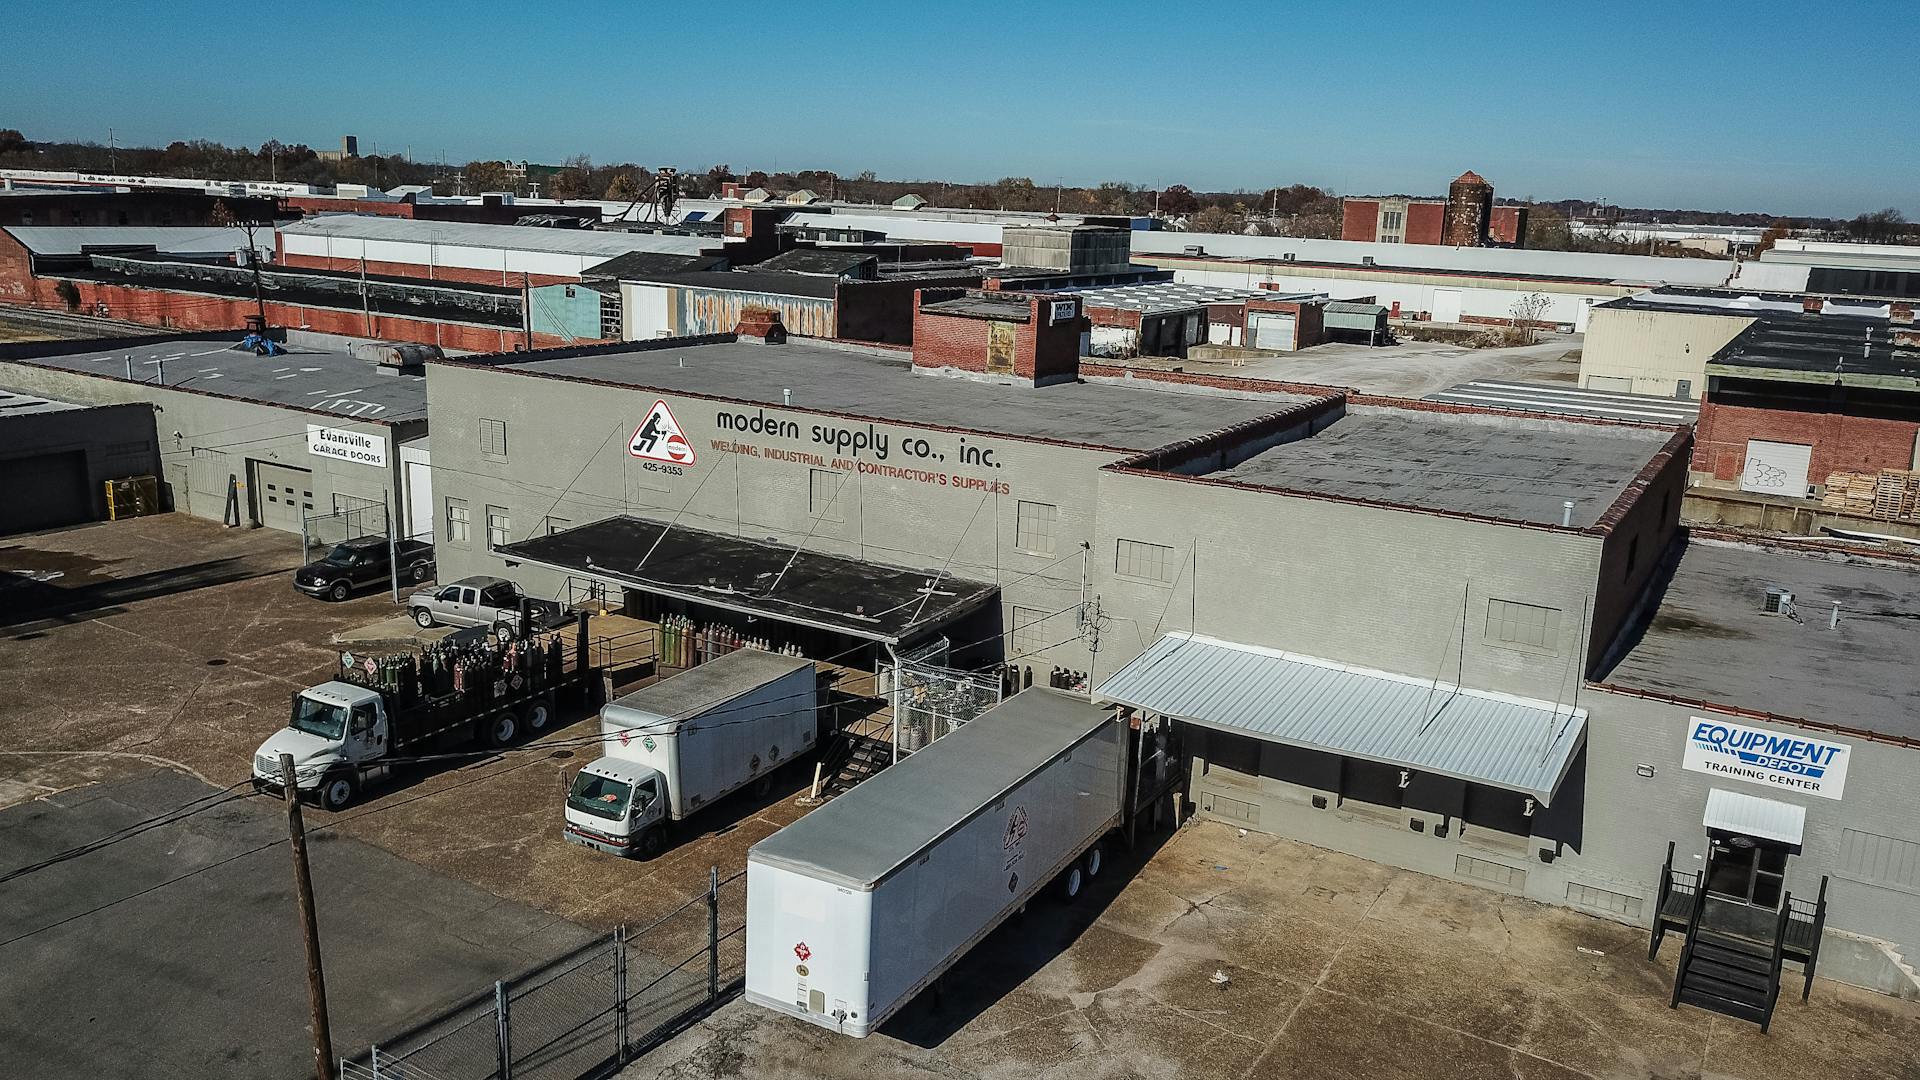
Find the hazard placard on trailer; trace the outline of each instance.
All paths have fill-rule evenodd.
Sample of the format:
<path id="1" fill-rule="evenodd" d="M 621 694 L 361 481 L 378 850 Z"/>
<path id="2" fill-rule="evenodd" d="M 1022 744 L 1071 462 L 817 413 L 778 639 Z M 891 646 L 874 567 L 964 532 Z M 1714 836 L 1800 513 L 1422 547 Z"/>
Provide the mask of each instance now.
<path id="1" fill-rule="evenodd" d="M 664 400 L 657 400 L 630 440 L 629 452 L 632 456 L 681 466 L 693 464 L 696 457 L 693 447 L 678 424 Z"/>

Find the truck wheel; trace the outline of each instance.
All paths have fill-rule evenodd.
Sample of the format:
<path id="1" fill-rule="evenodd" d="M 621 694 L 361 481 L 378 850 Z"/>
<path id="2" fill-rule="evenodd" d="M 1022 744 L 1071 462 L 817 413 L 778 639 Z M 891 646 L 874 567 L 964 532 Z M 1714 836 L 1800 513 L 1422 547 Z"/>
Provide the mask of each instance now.
<path id="1" fill-rule="evenodd" d="M 549 698 L 540 697 L 527 704 L 524 710 L 523 723 L 528 735 L 535 736 L 545 731 L 551 724 L 553 719 L 553 704 Z"/>
<path id="2" fill-rule="evenodd" d="M 424 608 L 415 608 L 412 613 L 413 621 L 422 628 L 430 628 L 436 625 L 435 620 L 430 611 Z"/>
<path id="3" fill-rule="evenodd" d="M 333 601 L 338 602 L 345 601 L 350 595 L 350 584 L 344 580 L 334 582 L 328 592 L 328 597 Z"/>
<path id="4" fill-rule="evenodd" d="M 517 718 L 512 710 L 503 709 L 486 721 L 485 739 L 488 745 L 494 748 L 504 747 L 511 743 L 518 732 L 520 726 Z"/>
<path id="5" fill-rule="evenodd" d="M 1070 902 L 1078 898 L 1084 887 L 1085 879 L 1081 865 L 1077 860 L 1061 876 L 1059 881 L 1060 893 L 1063 900 Z"/>
<path id="6" fill-rule="evenodd" d="M 639 839 L 636 850 L 641 859 L 652 859 L 660 853 L 662 846 L 662 828 L 654 827 L 646 830 Z"/>
<path id="7" fill-rule="evenodd" d="M 1086 877 L 1090 879 L 1099 877 L 1103 864 L 1103 846 L 1097 842 L 1084 855 L 1082 861 Z"/>
<path id="8" fill-rule="evenodd" d="M 416 584 L 424 582 L 429 578 L 430 572 L 428 564 L 421 562 L 413 565 L 409 571 L 410 579 Z"/>
<path id="9" fill-rule="evenodd" d="M 504 644 L 512 641 L 515 636 L 515 626 L 509 622 L 501 622 L 494 627 L 494 635 L 497 641 Z"/>
<path id="10" fill-rule="evenodd" d="M 338 812 L 352 804 L 358 793 L 357 775 L 348 769 L 331 774 L 324 779 L 318 791 L 320 807 L 330 812 Z"/>

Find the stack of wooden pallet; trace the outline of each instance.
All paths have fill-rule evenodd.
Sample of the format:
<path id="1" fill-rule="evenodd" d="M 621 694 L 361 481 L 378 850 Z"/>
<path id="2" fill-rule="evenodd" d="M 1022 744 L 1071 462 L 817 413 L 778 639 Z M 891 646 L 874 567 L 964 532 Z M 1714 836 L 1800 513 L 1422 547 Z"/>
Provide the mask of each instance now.
<path id="1" fill-rule="evenodd" d="M 1828 477 L 1822 501 L 1822 507 L 1839 512 L 1892 520 L 1920 520 L 1920 471 L 1890 469 L 1877 472 L 1835 472 Z"/>

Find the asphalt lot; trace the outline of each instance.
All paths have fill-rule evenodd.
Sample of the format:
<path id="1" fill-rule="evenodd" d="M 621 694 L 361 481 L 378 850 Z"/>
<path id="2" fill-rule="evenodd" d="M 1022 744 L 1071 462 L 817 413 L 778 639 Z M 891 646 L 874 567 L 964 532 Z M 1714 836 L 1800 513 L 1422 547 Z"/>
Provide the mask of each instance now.
<path id="1" fill-rule="evenodd" d="M 304 965 L 281 805 L 249 796 L 0 885 L 0 1000 L 15 1004 L 0 1011 L 0 1076 L 23 1079 L 91 1076 L 217 1078 L 295 1077 L 311 1065 Z M 324 829 L 311 834 L 309 847 L 336 1043 L 363 1047 L 443 1010 L 447 1004 L 594 936 L 586 929 L 421 868 L 372 846 Z M 151 769 L 144 775 L 76 788 L 0 811 L 0 868 L 24 866 L 219 791 L 176 771 Z"/>
<path id="2" fill-rule="evenodd" d="M 214 523 L 170 515 L 0 540 L 0 720 L 0 808 L 30 809 L 52 796 L 79 798 L 98 787 L 173 769 L 218 788 L 246 781 L 254 748 L 284 723 L 289 693 L 330 677 L 336 661 L 335 634 L 351 634 L 354 651 L 368 650 L 361 628 L 392 617 L 392 602 L 378 589 L 336 606 L 300 596 L 290 586 L 299 539 L 267 530 L 228 530 Z M 645 923 L 705 891 L 710 867 L 738 871 L 751 844 L 804 812 L 794 803 L 805 778 L 794 775 L 765 800 L 731 799 L 688 823 L 679 844 L 644 864 L 601 855 L 561 840 L 561 799 L 571 772 L 596 752 L 573 745 L 592 729 L 591 714 L 571 714 L 540 742 L 388 787 L 335 818 L 310 808 L 309 827 L 326 824 L 328 834 L 366 841 L 417 867 L 596 931 Z M 226 918 L 224 902 L 175 885 L 116 906 L 113 917 L 158 926 L 177 920 Z M 94 854 L 66 864 L 73 911 L 143 887 Z M 340 1008 L 364 994 L 383 1001 L 381 979 L 354 977 L 351 965 L 328 980 Z M 465 976 L 435 984 L 448 1004 L 488 986 L 495 975 L 456 967 Z M 115 977 L 142 979 L 148 967 L 171 964 L 162 951 L 110 964 Z M 216 1011 L 227 1008 L 217 979 L 181 993 Z M 341 1053 L 365 1050 L 349 1042 L 381 1027 L 370 1020 L 360 1028 L 335 1028 Z M 403 935 L 389 943 L 391 960 L 431 962 Z M 276 888 L 287 879 L 283 847 L 260 855 Z M 33 840 L 20 850 L 0 846 L 0 875 L 33 857 Z M 106 834 L 116 824 L 112 816 L 71 828 L 80 841 Z M 635 942 L 636 949 L 680 956 L 686 941 Z M 386 1009 L 394 1031 L 415 1015 L 410 1001 Z M 446 922 L 425 914 L 407 921 L 424 930 Z M 0 884 L 0 912 L 6 909 L 16 883 Z M 325 868 L 315 865 L 316 888 L 327 889 Z M 295 972 L 286 985 L 303 994 Z M 331 965 L 335 937 L 325 943 Z"/>
<path id="3" fill-rule="evenodd" d="M 1547 333 L 1534 345 L 1479 349 L 1439 342 L 1408 341 L 1381 347 L 1332 342 L 1285 355 L 1256 358 L 1241 366 L 1191 360 L 1177 361 L 1186 371 L 1347 387 L 1371 394 L 1419 398 L 1464 382 L 1483 379 L 1572 384 L 1577 381 L 1582 335 Z"/>
<path id="4" fill-rule="evenodd" d="M 942 1001 L 923 995 L 873 1037 L 853 1040 L 738 999 L 619 1074 L 622 1080 L 718 1080 L 725 1077 L 862 1078 L 1285 1078 L 1296 1080 L 1572 1080 L 1578 1078 L 1910 1080 L 1920 1073 L 1920 1006 L 1819 979 L 1807 1006 L 1784 994 L 1769 1036 L 1748 1023 L 1667 1003 L 1678 948 L 1649 963 L 1644 931 L 1214 823 L 1194 823 L 1179 831 L 1142 866 L 1119 859 L 1077 906 L 1038 904 L 997 931 L 945 977 Z"/>

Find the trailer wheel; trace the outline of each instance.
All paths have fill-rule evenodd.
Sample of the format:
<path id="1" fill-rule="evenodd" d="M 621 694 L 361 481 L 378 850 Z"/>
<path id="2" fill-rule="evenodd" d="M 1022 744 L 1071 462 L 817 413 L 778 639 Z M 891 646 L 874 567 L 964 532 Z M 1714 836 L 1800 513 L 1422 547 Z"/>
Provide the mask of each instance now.
<path id="1" fill-rule="evenodd" d="M 510 745 L 519 729 L 519 720 L 511 709 L 503 709 L 486 721 L 487 725 L 485 735 L 488 746 L 498 748 Z"/>
<path id="2" fill-rule="evenodd" d="M 543 696 L 535 699 L 525 706 L 524 715 L 524 726 L 529 736 L 536 736 L 543 732 L 551 725 L 553 718 L 553 705 L 551 700 Z"/>
<path id="3" fill-rule="evenodd" d="M 1061 896 L 1066 901 L 1070 902 L 1076 900 L 1082 891 L 1085 883 L 1085 878 L 1081 864 L 1077 861 L 1061 875 L 1059 883 Z"/>
<path id="4" fill-rule="evenodd" d="M 1082 861 L 1086 877 L 1090 879 L 1098 877 L 1103 866 L 1103 846 L 1097 841 L 1085 854 Z"/>
<path id="5" fill-rule="evenodd" d="M 412 613 L 413 621 L 422 628 L 431 628 L 436 625 L 435 620 L 431 612 L 425 608 L 415 608 Z"/>
<path id="6" fill-rule="evenodd" d="M 771 769 L 754 781 L 751 788 L 752 797 L 759 799 L 767 797 L 772 792 L 774 776 Z"/>
<path id="7" fill-rule="evenodd" d="M 339 602 L 345 601 L 349 597 L 351 590 L 349 582 L 343 580 L 334 582 L 327 594 L 332 601 Z"/>
<path id="8" fill-rule="evenodd" d="M 358 793 L 357 775 L 348 769 L 333 773 L 324 778 L 318 792 L 320 806 L 330 812 L 338 812 L 352 804 Z"/>

